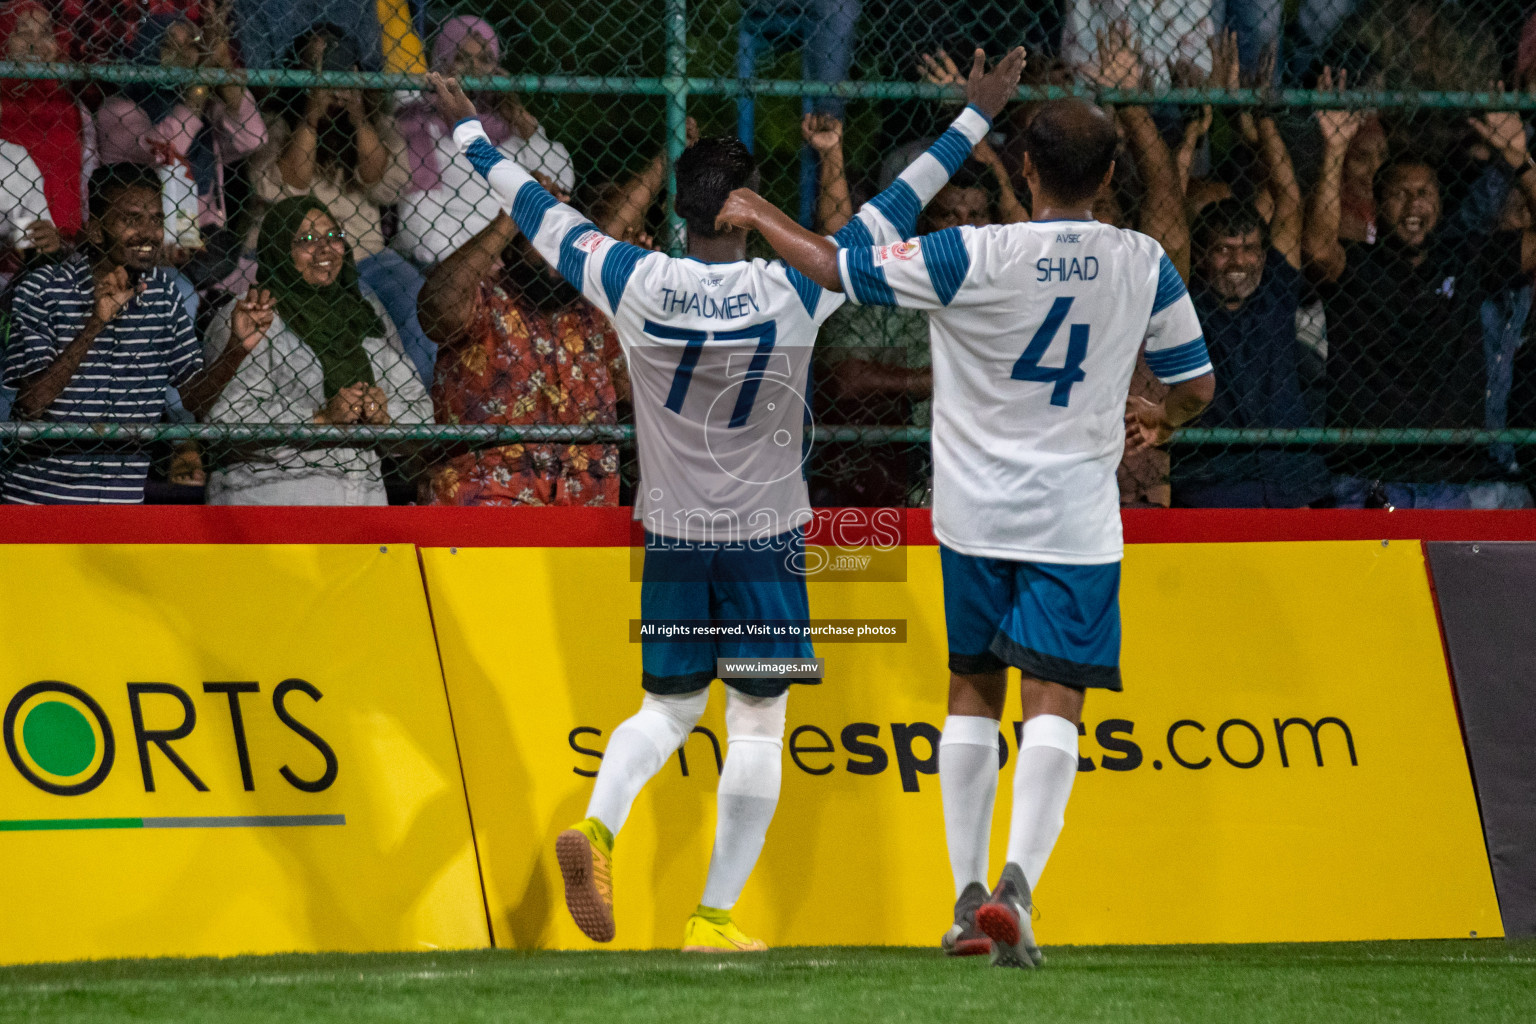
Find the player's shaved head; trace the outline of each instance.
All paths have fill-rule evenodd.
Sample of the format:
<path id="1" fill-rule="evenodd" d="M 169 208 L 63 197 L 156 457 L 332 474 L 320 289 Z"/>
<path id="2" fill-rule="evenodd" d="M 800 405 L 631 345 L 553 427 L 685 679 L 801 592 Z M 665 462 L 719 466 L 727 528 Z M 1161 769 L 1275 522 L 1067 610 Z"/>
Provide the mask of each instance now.
<path id="1" fill-rule="evenodd" d="M 676 164 L 676 184 L 675 209 L 687 224 L 690 237 L 707 238 L 719 237 L 714 223 L 731 192 L 739 188 L 757 188 L 757 167 L 754 157 L 742 141 L 734 136 L 702 138 L 684 152 Z"/>
<path id="2" fill-rule="evenodd" d="M 1044 190 L 1056 201 L 1068 204 L 1086 203 L 1095 196 L 1114 159 L 1119 140 L 1113 122 L 1102 109 L 1082 99 L 1070 98 L 1048 102 L 1041 108 L 1025 131 L 1025 150 Z"/>

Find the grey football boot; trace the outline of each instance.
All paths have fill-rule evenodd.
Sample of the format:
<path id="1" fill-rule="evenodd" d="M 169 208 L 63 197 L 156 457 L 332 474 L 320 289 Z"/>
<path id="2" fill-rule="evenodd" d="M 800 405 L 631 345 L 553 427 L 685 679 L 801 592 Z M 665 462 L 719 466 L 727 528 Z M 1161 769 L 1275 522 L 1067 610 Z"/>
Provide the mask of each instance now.
<path id="1" fill-rule="evenodd" d="M 997 885 L 986 902 L 976 910 L 975 918 L 978 928 L 992 940 L 992 966 L 1030 969 L 1042 965 L 1044 957 L 1034 940 L 1030 916 L 1033 909 L 1029 885 L 1021 868 L 1012 861 L 1005 865 Z"/>
<path id="2" fill-rule="evenodd" d="M 977 910 L 987 901 L 988 893 L 984 885 L 973 881 L 965 887 L 955 904 L 953 925 L 941 940 L 941 946 L 946 955 L 958 957 L 964 956 L 987 955 L 992 952 L 992 941 L 977 928 L 975 917 Z"/>

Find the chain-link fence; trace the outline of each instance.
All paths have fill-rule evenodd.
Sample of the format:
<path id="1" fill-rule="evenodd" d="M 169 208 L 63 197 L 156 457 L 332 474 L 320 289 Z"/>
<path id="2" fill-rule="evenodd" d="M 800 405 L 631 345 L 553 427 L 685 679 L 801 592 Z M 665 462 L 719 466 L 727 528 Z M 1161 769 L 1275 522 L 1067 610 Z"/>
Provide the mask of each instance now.
<path id="1" fill-rule="evenodd" d="M 1028 221 L 1032 199 L 1021 171 L 1023 131 L 1043 100 L 1077 93 L 1113 107 L 1125 145 L 1094 216 L 1156 237 L 1190 283 L 1219 380 L 1215 404 L 1165 450 L 1128 459 L 1120 475 L 1126 504 L 1528 506 L 1536 429 L 1536 350 L 1524 344 L 1536 265 L 1536 174 L 1521 113 L 1536 106 L 1536 27 L 1508 0 L 1229 0 L 941 3 L 926 0 L 656 0 L 650 3 L 502 0 L 474 9 L 401 0 L 11 1 L 0 7 L 0 196 L 6 329 L 0 471 L 6 501 L 137 500 L 147 475 L 149 500 L 295 504 L 380 502 L 613 504 L 629 501 L 634 462 L 623 357 L 607 320 L 538 262 L 419 89 L 428 68 L 460 75 L 492 139 L 613 235 L 681 254 L 687 242 L 668 204 L 670 166 L 694 135 L 740 135 L 759 159 L 765 196 L 829 234 L 922 152 L 954 115 L 969 53 L 1025 43 L 1031 54 L 1018 99 L 921 217 L 918 228 Z M 820 332 L 811 388 L 816 440 L 808 465 L 813 502 L 825 505 L 921 505 L 930 496 L 928 327 L 922 314 L 846 306 Z M 1157 401 L 1161 385 L 1141 365 L 1131 394 Z"/>

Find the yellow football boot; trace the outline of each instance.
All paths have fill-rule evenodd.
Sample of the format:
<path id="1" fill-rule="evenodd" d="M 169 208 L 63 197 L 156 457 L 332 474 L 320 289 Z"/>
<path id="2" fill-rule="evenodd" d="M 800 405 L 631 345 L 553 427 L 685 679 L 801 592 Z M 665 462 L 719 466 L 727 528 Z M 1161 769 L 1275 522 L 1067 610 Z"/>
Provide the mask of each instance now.
<path id="1" fill-rule="evenodd" d="M 764 942 L 746 936 L 731 919 L 730 912 L 700 905 L 686 923 L 683 945 L 683 952 L 716 953 L 763 952 L 768 948 Z"/>
<path id="2" fill-rule="evenodd" d="M 556 844 L 556 854 L 563 880 L 567 907 L 573 919 L 582 932 L 595 942 L 608 943 L 616 936 L 613 908 L 612 865 L 613 836 L 597 818 L 587 818 L 559 834 Z"/>

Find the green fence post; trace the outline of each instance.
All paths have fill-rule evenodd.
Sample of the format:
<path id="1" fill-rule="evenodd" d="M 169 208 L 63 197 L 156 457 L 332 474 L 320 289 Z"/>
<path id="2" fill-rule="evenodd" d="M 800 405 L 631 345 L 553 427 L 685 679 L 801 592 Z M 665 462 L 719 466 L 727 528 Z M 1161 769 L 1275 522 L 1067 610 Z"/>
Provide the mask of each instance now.
<path id="1" fill-rule="evenodd" d="M 665 18 L 666 32 L 666 76 L 663 81 L 666 90 L 667 138 L 668 237 L 666 241 L 668 251 L 674 256 L 683 256 L 683 224 L 675 209 L 675 165 L 686 146 L 687 101 L 689 90 L 687 75 L 687 0 L 666 0 Z"/>

